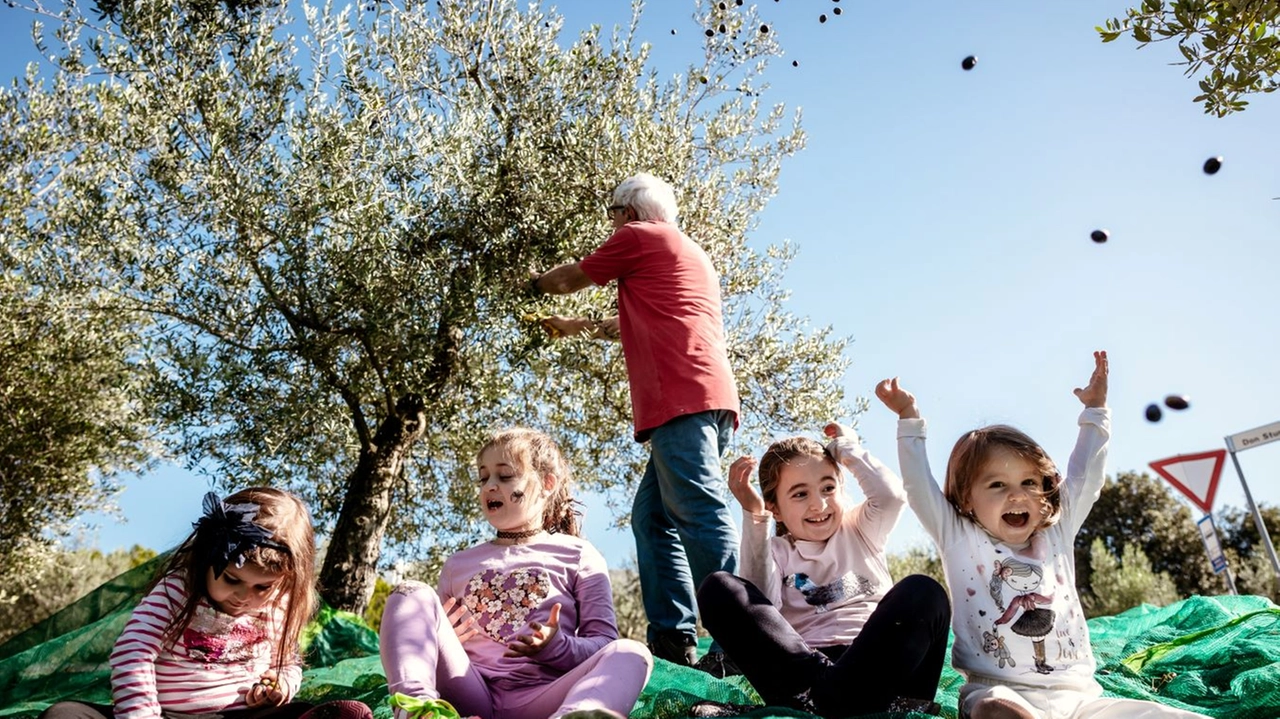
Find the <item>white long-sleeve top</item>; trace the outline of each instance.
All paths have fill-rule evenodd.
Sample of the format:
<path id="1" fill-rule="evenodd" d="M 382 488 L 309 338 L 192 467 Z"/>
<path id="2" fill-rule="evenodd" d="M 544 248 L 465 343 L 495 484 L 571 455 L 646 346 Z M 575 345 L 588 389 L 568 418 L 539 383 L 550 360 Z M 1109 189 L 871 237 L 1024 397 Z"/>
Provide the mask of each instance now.
<path id="1" fill-rule="evenodd" d="M 246 708 L 243 691 L 259 680 L 263 672 L 277 667 L 276 653 L 284 621 L 284 612 L 276 602 L 254 613 L 234 616 L 219 611 L 202 598 L 189 625 L 173 646 L 162 646 L 162 637 L 189 596 L 182 578 L 171 574 L 160 581 L 134 611 L 116 642 L 110 659 L 116 719 L 138 719 L 160 717 L 162 711 L 198 714 Z M 277 673 L 287 702 L 300 686 L 302 673 L 299 657 L 293 652 Z"/>
<path id="2" fill-rule="evenodd" d="M 952 600 L 953 667 L 967 678 L 976 675 L 1002 683 L 1046 688 L 1095 689 L 1095 662 L 1075 582 L 1074 539 L 1103 487 L 1110 425 L 1107 408 L 1086 408 L 1079 417 L 1080 432 L 1061 487 L 1061 517 L 1055 525 L 1035 532 L 1026 547 L 1012 547 L 997 541 L 974 521 L 959 514 L 947 500 L 930 471 L 925 445 L 926 425 L 924 419 L 901 419 L 898 424 L 899 459 L 909 504 L 938 547 Z"/>
<path id="3" fill-rule="evenodd" d="M 834 535 L 823 543 L 770 535 L 770 515 L 744 512 L 740 559 L 741 575 L 757 586 L 810 647 L 847 645 L 856 637 L 893 582 L 887 566 L 886 543 L 906 504 L 902 481 L 889 468 L 864 449 L 855 437 L 842 437 L 832 442 L 833 455 L 856 479 L 866 499 L 844 511 L 842 521 Z"/>

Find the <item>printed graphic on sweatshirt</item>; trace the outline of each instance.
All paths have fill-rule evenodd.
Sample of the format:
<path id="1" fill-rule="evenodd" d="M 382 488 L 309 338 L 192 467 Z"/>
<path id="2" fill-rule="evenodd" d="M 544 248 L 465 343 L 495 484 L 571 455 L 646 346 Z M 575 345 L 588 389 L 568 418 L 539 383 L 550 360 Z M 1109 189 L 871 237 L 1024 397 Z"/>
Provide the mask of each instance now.
<path id="1" fill-rule="evenodd" d="M 463 602 L 475 615 L 480 629 L 495 640 L 504 643 L 510 641 L 528 622 L 532 613 L 550 595 L 551 585 L 548 575 L 540 568 L 522 568 L 508 573 L 492 569 L 483 571 L 473 576 L 466 586 Z"/>
<path id="2" fill-rule="evenodd" d="M 212 664 L 250 663 L 260 656 L 270 656 L 271 646 L 265 619 L 258 616 L 232 617 L 203 606 L 198 608 L 187 628 L 183 632 L 182 643 L 186 648 L 189 657 L 194 660 Z"/>
<path id="3" fill-rule="evenodd" d="M 866 595 L 872 595 L 877 587 L 872 581 L 851 571 L 834 581 L 823 585 L 815 584 L 806 573 L 797 573 L 784 577 L 784 584 L 801 592 L 806 603 L 816 608 L 816 612 L 820 613 L 828 611 L 828 606 Z"/>
<path id="4" fill-rule="evenodd" d="M 1043 580 L 1043 569 L 1040 565 L 1012 557 L 995 561 L 989 587 L 991 595 L 1002 615 L 994 621 L 991 633 L 984 632 L 983 650 L 996 660 L 1000 669 L 1007 663 L 1011 666 L 1017 666 L 1016 657 L 1025 657 L 1026 643 L 1030 643 L 1033 670 L 1044 675 L 1055 670 L 1046 660 L 1045 638 L 1054 632 L 1056 616 L 1054 611 L 1043 606 L 1051 604 L 1053 598 L 1036 592 Z M 1000 627 L 1005 624 L 1015 637 L 1000 635 Z M 1005 596 L 1006 587 L 1012 596 L 1006 601 Z"/>

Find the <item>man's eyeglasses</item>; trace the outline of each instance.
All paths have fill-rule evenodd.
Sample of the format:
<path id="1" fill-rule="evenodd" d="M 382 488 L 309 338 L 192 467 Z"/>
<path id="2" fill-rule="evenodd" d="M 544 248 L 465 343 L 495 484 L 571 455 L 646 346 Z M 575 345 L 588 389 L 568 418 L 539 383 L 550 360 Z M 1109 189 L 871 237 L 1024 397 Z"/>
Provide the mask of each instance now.
<path id="1" fill-rule="evenodd" d="M 612 205 L 607 207 L 606 211 L 608 219 L 612 220 L 625 209 L 625 205 Z"/>

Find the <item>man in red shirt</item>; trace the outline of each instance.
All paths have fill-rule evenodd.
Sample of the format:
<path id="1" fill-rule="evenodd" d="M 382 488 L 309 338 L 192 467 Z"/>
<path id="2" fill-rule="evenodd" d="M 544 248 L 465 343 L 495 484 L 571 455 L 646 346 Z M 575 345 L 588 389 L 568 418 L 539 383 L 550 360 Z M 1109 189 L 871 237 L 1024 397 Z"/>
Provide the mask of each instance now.
<path id="1" fill-rule="evenodd" d="M 632 507 L 632 520 L 650 647 L 656 657 L 691 665 L 696 659 L 696 587 L 713 571 L 737 572 L 738 536 L 727 501 L 720 461 L 738 421 L 739 399 L 727 354 L 722 317 L 719 278 L 706 253 L 676 227 L 677 204 L 670 184 L 643 172 L 624 181 L 615 189 L 608 215 L 615 231 L 607 241 L 581 261 L 563 264 L 530 279 L 534 293 L 566 294 L 617 280 L 618 316 L 599 323 L 580 318 L 553 317 L 547 320 L 548 331 L 557 336 L 588 333 L 621 340 L 628 373 L 636 441 L 650 443 L 650 458 Z M 706 668 L 716 673 L 722 656 L 714 646 Z"/>

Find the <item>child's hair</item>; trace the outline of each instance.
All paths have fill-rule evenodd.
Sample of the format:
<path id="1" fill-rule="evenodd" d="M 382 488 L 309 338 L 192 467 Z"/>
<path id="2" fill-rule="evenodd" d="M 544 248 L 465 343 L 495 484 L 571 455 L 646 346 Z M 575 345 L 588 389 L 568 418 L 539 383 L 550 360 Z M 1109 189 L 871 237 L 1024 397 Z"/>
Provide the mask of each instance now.
<path id="1" fill-rule="evenodd" d="M 237 567 L 249 562 L 268 572 L 283 573 L 274 595 L 277 605 L 283 602 L 284 620 L 276 659 L 283 665 L 294 656 L 301 631 L 316 609 L 315 574 L 315 541 L 310 515 L 305 505 L 293 495 L 278 489 L 262 487 L 243 489 L 221 500 L 212 494 L 206 496 L 206 504 L 218 502 L 196 525 L 196 529 L 174 552 L 151 586 L 157 584 L 165 577 L 175 573 L 183 580 L 188 592 L 188 598 L 163 634 L 163 644 L 169 645 L 176 643 L 190 623 L 200 600 L 208 596 L 207 574 L 210 567 L 217 571 L 228 541 L 227 522 L 219 517 L 229 517 L 234 523 L 239 505 L 256 506 L 257 510 L 250 522 L 263 530 L 264 538 L 249 542 L 240 539 L 228 560 Z"/>
<path id="2" fill-rule="evenodd" d="M 818 441 L 804 437 L 793 437 L 774 442 L 766 451 L 761 459 L 758 470 L 761 492 L 766 505 L 777 505 L 777 492 L 782 469 L 794 460 L 801 458 L 819 459 L 827 462 L 835 469 L 838 481 L 842 481 L 838 463 Z M 785 524 L 775 518 L 777 536 L 783 536 L 790 533 Z"/>
<path id="3" fill-rule="evenodd" d="M 965 510 L 972 487 L 995 449 L 1004 448 L 1032 464 L 1041 477 L 1040 501 L 1045 513 L 1039 527 L 1049 527 L 1057 522 L 1061 514 L 1060 478 L 1054 463 L 1043 449 L 1025 433 L 1006 425 L 992 425 L 968 432 L 956 442 L 949 459 L 944 486 L 944 495 L 960 515 L 973 519 L 971 513 Z"/>
<path id="4" fill-rule="evenodd" d="M 496 432 L 489 438 L 476 455 L 477 464 L 485 452 L 493 448 L 502 448 L 517 462 L 523 470 L 536 472 L 540 482 L 543 475 L 552 474 L 560 480 L 554 492 L 548 497 L 543 514 L 543 528 L 549 532 L 581 536 L 575 502 L 570 492 L 571 476 L 569 466 L 556 442 L 547 434 L 530 428 L 513 427 Z"/>

